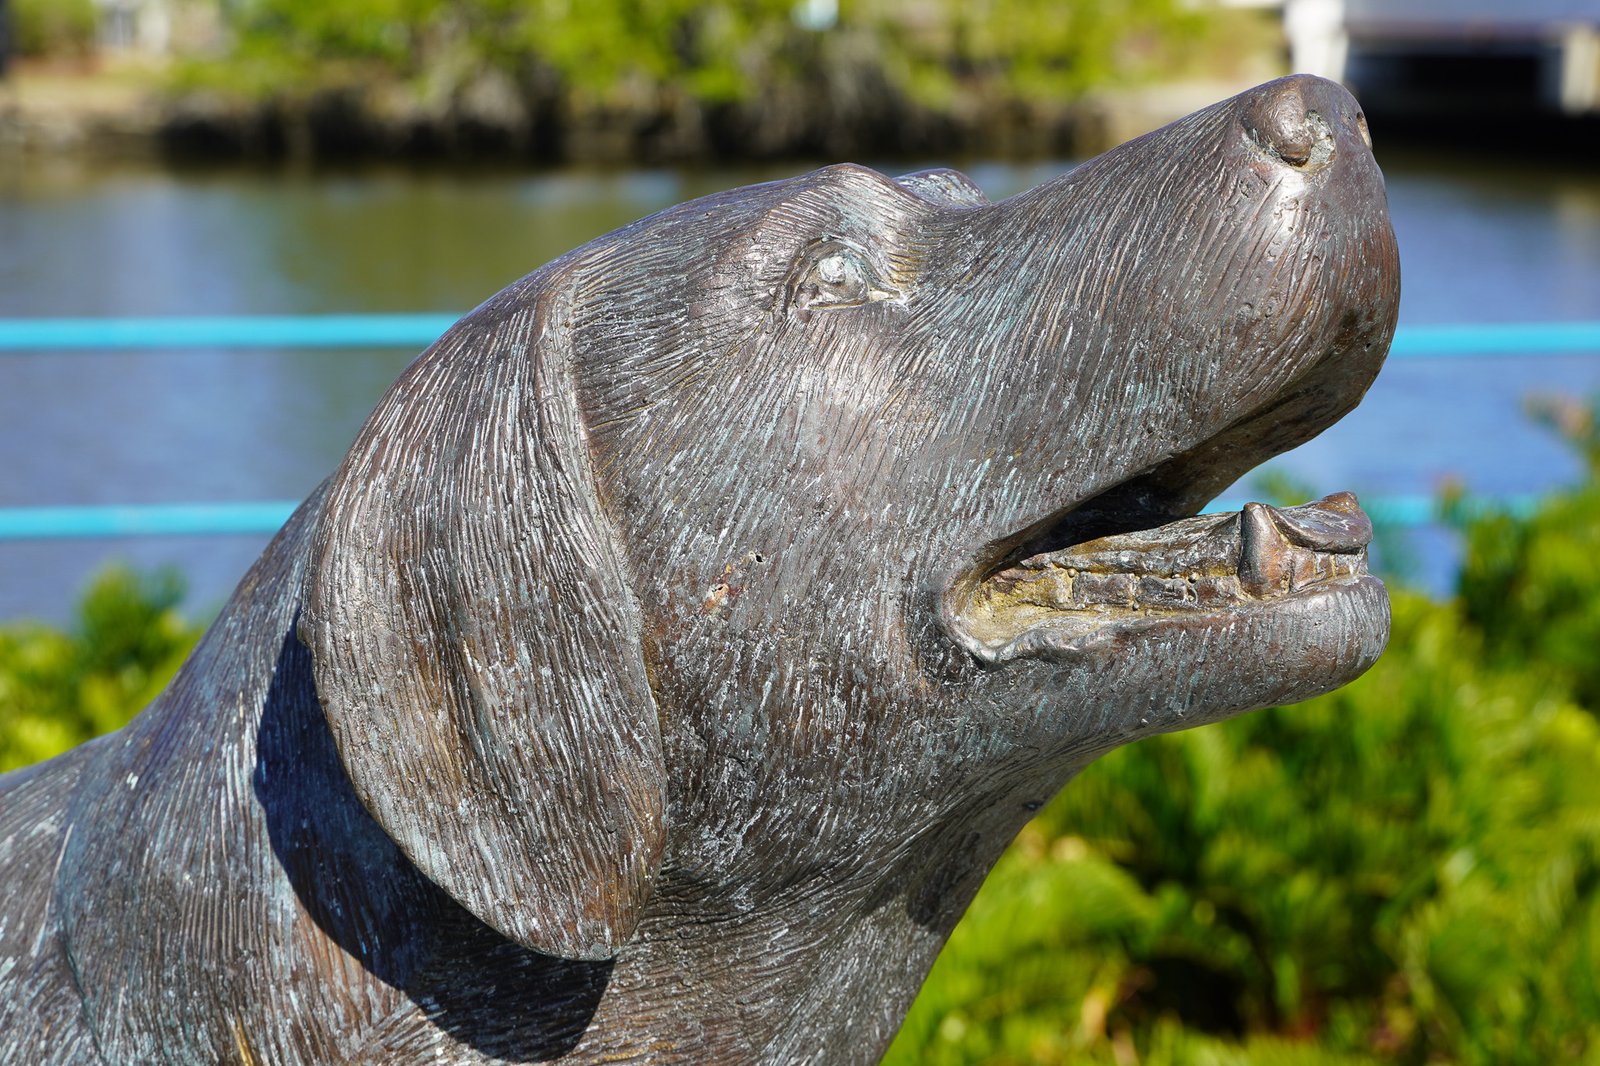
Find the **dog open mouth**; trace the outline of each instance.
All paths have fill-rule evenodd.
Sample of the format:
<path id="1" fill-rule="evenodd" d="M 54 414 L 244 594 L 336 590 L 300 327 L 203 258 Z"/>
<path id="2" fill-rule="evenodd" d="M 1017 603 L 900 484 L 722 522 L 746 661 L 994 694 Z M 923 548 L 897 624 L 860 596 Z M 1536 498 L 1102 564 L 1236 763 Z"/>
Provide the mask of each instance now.
<path id="1" fill-rule="evenodd" d="M 1339 493 L 1313 503 L 1280 509 L 1253 502 L 1237 513 L 1203 514 L 1147 530 L 1103 536 L 1062 549 L 1034 554 L 989 576 L 973 588 L 957 618 L 968 648 L 981 659 L 995 664 L 1016 658 L 1070 652 L 1110 633 L 1157 621 L 1260 611 L 1313 590 L 1329 592 L 1367 580 L 1366 549 L 1372 534 L 1371 523 L 1351 493 Z"/>

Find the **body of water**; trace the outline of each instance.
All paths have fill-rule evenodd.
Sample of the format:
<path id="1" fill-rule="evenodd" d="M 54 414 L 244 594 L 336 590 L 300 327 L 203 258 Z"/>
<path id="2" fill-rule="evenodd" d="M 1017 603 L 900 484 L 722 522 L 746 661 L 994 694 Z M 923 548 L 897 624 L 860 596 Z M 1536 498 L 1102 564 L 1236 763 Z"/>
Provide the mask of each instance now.
<path id="1" fill-rule="evenodd" d="M 702 193 L 793 173 L 804 167 L 586 172 L 281 174 L 251 172 L 84 171 L 66 166 L 0 173 L 0 317 L 463 311 L 545 261 L 624 222 Z M 369 409 L 415 352 L 189 351 L 165 353 L 0 354 L 0 506 L 299 499 L 336 465 Z M 1379 141 L 1404 268 L 1403 325 L 1600 319 L 1600 173 L 1387 151 Z M 1317 440 L 1276 462 L 1276 467 L 1318 493 L 1348 487 L 1368 496 L 1433 492 L 1447 479 L 1489 496 L 1547 491 L 1578 476 L 1577 460 L 1522 413 L 1528 393 L 1600 393 L 1600 351 L 1588 356 L 1392 360 L 1359 410 Z M 0 541 L 0 620 L 25 615 L 60 621 L 91 573 L 112 560 L 182 567 L 197 611 L 219 606 L 267 538 L 224 536 L 61 541 Z M 994 198 L 1050 178 L 1066 166 L 982 164 L 965 167 Z M 1426 534 L 1414 541 L 1419 579 L 1443 588 L 1452 559 L 1447 538 Z"/>

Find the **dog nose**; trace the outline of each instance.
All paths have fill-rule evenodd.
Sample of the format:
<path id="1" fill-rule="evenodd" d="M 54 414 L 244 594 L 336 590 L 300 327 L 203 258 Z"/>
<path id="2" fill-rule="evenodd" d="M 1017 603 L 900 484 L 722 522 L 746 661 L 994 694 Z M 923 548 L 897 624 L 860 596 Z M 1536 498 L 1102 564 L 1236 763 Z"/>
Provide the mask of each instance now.
<path id="1" fill-rule="evenodd" d="M 1241 121 L 1247 136 L 1266 154 L 1298 170 L 1315 171 L 1330 163 L 1342 149 L 1371 149 L 1365 118 L 1353 96 L 1339 84 L 1309 75 L 1295 75 L 1263 85 L 1243 101 Z"/>

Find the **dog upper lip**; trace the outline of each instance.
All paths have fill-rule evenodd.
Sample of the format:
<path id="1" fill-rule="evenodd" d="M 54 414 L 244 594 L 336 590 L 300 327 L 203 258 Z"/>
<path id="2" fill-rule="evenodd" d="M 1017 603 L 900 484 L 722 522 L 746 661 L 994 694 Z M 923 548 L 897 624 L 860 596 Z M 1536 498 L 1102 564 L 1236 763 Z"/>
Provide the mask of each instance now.
<path id="1" fill-rule="evenodd" d="M 1366 547 L 1371 541 L 1372 525 L 1351 493 L 1339 493 L 1310 504 L 1282 509 L 1252 502 L 1238 512 L 1203 514 L 1152 529 L 1111 535 L 1029 557 L 976 584 L 950 619 L 959 641 L 981 660 L 992 662 L 1074 648 L 1104 629 L 1163 619 L 1259 608 L 1308 588 L 1361 578 L 1366 574 Z"/>

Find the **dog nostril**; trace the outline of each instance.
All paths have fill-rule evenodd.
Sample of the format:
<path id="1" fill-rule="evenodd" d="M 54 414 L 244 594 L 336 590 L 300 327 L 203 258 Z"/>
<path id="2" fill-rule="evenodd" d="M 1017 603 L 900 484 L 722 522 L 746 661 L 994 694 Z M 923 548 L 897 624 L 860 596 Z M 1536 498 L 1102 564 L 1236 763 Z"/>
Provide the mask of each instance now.
<path id="1" fill-rule="evenodd" d="M 1327 119 L 1319 111 L 1307 107 L 1298 85 L 1291 84 L 1257 102 L 1247 110 L 1242 119 L 1246 133 L 1261 150 L 1289 165 L 1298 168 L 1320 165 L 1331 159 L 1334 153 L 1334 132 Z"/>

